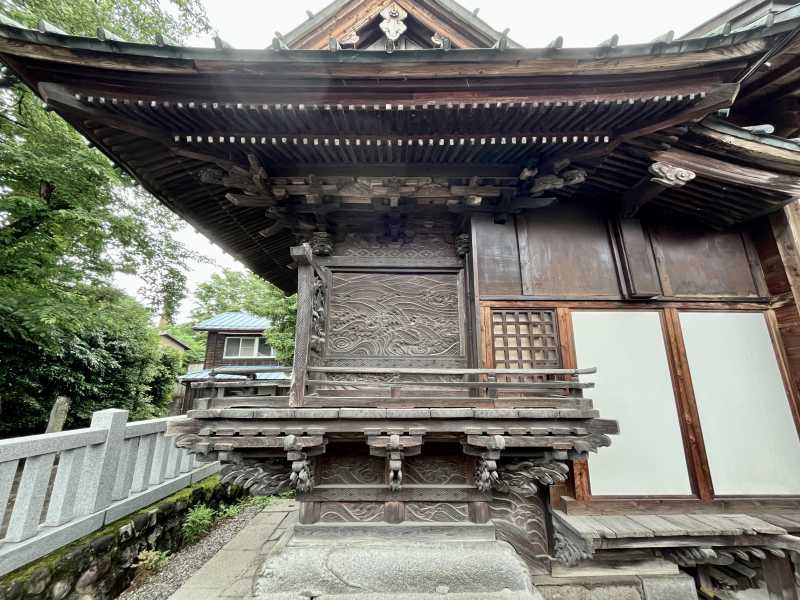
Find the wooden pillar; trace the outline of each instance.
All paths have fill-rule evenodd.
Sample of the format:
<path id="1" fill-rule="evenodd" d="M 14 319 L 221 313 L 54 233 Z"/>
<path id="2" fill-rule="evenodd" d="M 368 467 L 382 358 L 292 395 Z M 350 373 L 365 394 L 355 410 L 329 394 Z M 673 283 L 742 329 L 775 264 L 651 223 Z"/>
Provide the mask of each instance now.
<path id="1" fill-rule="evenodd" d="M 291 256 L 297 265 L 298 275 L 297 310 L 294 357 L 289 394 L 289 405 L 293 407 L 303 407 L 310 345 L 310 337 L 312 321 L 314 275 L 313 268 L 313 255 L 309 243 L 301 246 L 291 248 Z"/>
<path id="2" fill-rule="evenodd" d="M 713 486 L 692 382 L 680 322 L 678 309 L 668 308 L 664 310 L 664 321 L 668 350 L 668 357 L 677 405 L 680 424 L 688 466 L 694 492 L 702 501 L 711 502 L 714 496 Z"/>

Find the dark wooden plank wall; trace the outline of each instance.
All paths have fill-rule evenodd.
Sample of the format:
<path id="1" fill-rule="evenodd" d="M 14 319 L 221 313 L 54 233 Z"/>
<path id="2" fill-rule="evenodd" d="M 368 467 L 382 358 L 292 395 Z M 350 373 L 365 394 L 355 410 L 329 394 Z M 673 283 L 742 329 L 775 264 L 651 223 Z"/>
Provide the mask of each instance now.
<path id="1" fill-rule="evenodd" d="M 226 337 L 259 337 L 257 334 L 241 333 L 209 332 L 207 342 L 206 353 L 204 363 L 204 368 L 208 369 L 220 366 L 239 366 L 276 365 L 278 361 L 268 358 L 238 359 L 240 358 L 224 358 L 224 346 Z"/>
<path id="2" fill-rule="evenodd" d="M 515 223 L 495 224 L 488 215 L 473 219 L 477 258 L 478 280 L 481 299 L 640 299 L 654 297 L 673 299 L 745 300 L 767 298 L 767 289 L 748 232 L 718 231 L 682 223 L 678 224 L 660 223 L 644 224 L 635 219 L 618 220 L 608 218 L 591 207 L 565 203 L 517 215 Z"/>

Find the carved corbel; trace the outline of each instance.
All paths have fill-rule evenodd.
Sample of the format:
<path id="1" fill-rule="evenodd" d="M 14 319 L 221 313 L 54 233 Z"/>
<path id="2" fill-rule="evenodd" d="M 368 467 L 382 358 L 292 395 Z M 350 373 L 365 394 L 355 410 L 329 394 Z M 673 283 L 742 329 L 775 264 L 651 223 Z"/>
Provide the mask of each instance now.
<path id="1" fill-rule="evenodd" d="M 501 435 L 493 435 L 482 439 L 482 445 L 476 445 L 469 443 L 470 439 L 462 442 L 464 454 L 477 457 L 474 478 L 475 487 L 480 491 L 486 492 L 492 489 L 497 489 L 500 484 L 500 477 L 498 471 L 498 462 L 502 452 L 506 446 L 505 436 Z"/>
<path id="2" fill-rule="evenodd" d="M 391 491 L 396 492 L 400 490 L 402 485 L 402 465 L 404 457 L 417 455 L 421 452 L 422 442 L 422 436 L 404 436 L 397 434 L 393 434 L 386 436 L 368 436 L 367 443 L 370 448 L 370 455 L 385 457 L 387 462 L 389 485 Z"/>
<path id="3" fill-rule="evenodd" d="M 623 195 L 621 212 L 623 217 L 629 218 L 635 216 L 642 206 L 651 201 L 666 189 L 680 188 L 695 179 L 696 175 L 693 171 L 683 168 L 674 166 L 664 162 L 653 162 L 648 169 L 647 175 Z"/>
<path id="4" fill-rule="evenodd" d="M 471 237 L 469 233 L 463 233 L 455 236 L 455 242 L 456 252 L 458 256 L 463 257 L 467 255 L 471 250 Z"/>
<path id="5" fill-rule="evenodd" d="M 291 462 L 291 472 L 289 478 L 289 487 L 302 494 L 312 490 L 314 486 L 314 478 L 313 457 L 323 454 L 325 451 L 326 441 L 323 437 L 321 444 L 314 446 L 307 446 L 300 443 L 296 435 L 285 435 L 283 442 L 283 448 L 286 454 L 286 460 Z"/>
<path id="6" fill-rule="evenodd" d="M 313 253 L 320 256 L 330 256 L 333 252 L 333 238 L 330 233 L 322 231 L 316 231 L 312 233 L 310 242 Z"/>
<path id="7" fill-rule="evenodd" d="M 527 497 L 536 495 L 538 488 L 537 484 L 547 486 L 566 481 L 569 473 L 568 464 L 545 457 L 528 459 L 517 459 L 503 464 L 501 468 L 499 482 L 497 489 L 502 492 L 508 492 L 512 487 L 517 493 Z"/>

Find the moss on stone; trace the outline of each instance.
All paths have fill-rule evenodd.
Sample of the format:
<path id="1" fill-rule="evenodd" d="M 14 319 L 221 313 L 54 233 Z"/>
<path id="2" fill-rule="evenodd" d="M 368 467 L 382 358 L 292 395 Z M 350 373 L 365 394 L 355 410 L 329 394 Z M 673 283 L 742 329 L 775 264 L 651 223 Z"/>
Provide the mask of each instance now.
<path id="1" fill-rule="evenodd" d="M 71 543 L 12 572 L 0 577 L 0 591 L 16 581 L 24 582 L 30 579 L 40 570 L 51 572 L 56 571 L 65 557 L 79 548 L 83 547 L 104 536 L 111 535 L 117 536 L 120 529 L 139 515 L 145 515 L 158 510 L 160 505 L 179 502 L 191 503 L 192 495 L 198 489 L 206 494 L 211 493 L 220 487 L 220 474 L 215 474 L 180 490 L 150 505 L 119 519 Z"/>

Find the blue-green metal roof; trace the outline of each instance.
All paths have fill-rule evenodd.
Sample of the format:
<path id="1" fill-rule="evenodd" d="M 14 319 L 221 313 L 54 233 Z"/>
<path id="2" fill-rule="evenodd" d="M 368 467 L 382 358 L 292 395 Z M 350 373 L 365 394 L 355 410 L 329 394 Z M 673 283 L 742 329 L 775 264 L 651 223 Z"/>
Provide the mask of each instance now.
<path id="1" fill-rule="evenodd" d="M 200 331 L 244 331 L 261 332 L 270 327 L 271 323 L 270 319 L 254 315 L 250 313 L 242 311 L 222 313 L 209 318 L 194 325 L 192 329 Z"/>

